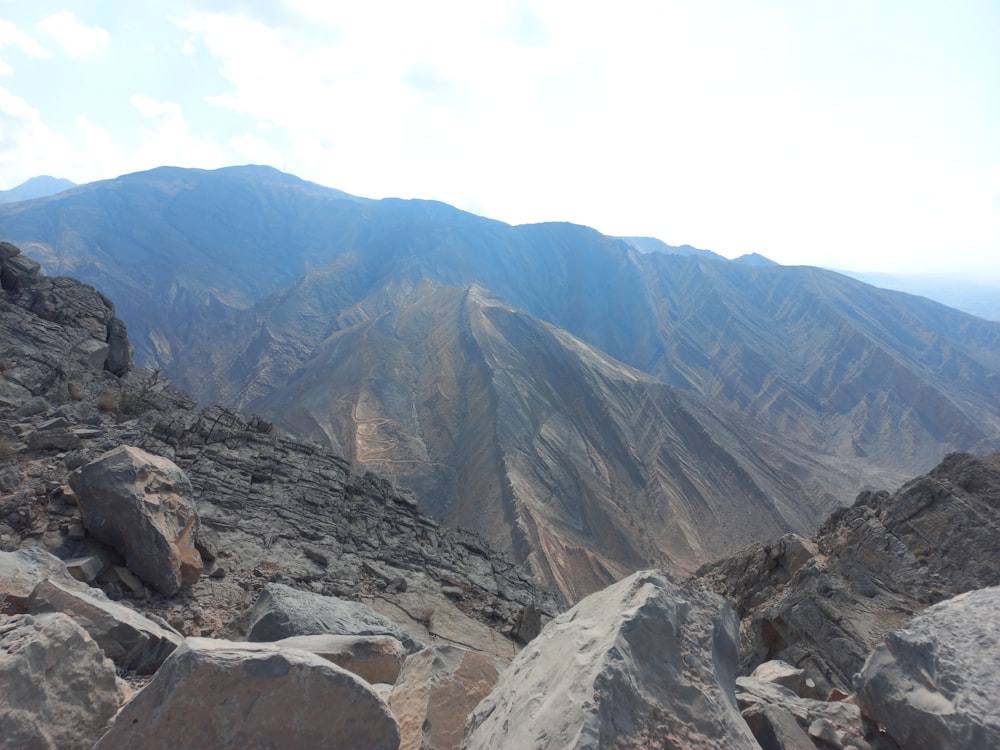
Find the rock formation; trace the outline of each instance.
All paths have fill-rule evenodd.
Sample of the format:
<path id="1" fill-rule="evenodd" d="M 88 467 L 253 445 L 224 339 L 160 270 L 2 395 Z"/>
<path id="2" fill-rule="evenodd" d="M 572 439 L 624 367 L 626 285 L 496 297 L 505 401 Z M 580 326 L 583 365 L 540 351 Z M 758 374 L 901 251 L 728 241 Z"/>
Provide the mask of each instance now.
<path id="1" fill-rule="evenodd" d="M 365 681 L 314 654 L 293 649 L 281 649 L 268 644 L 233 643 L 214 639 L 190 638 L 164 663 L 151 682 L 125 706 L 107 732 L 95 746 L 95 750 L 131 747 L 165 750 L 180 748 L 250 748 L 341 747 L 397 750 L 399 739 L 397 724 L 384 702 Z"/>
<path id="2" fill-rule="evenodd" d="M 903 747 L 914 750 L 958 750 L 962 748 L 1000 747 L 1000 712 L 997 707 L 997 696 L 1000 692 L 1000 588 L 994 587 L 965 593 L 930 607 L 899 630 L 889 633 L 870 655 L 856 679 L 857 699 L 863 711 L 884 727 Z"/>
<path id="3" fill-rule="evenodd" d="M 679 585 L 662 572 L 648 571 L 635 574 L 587 598 L 549 623 L 501 675 L 496 686 L 471 716 L 464 747 L 605 748 L 753 748 L 757 745 L 735 704 L 734 685 L 737 663 L 738 621 L 721 597 Z"/>
<path id="4" fill-rule="evenodd" d="M 1000 455 L 981 457 L 952 453 L 930 473 L 906 483 L 896 492 L 861 493 L 853 506 L 837 511 L 821 526 L 813 542 L 792 536 L 770 543 L 754 545 L 732 557 L 706 567 L 695 580 L 731 599 L 741 619 L 741 662 L 745 672 L 770 659 L 781 659 L 804 669 L 823 692 L 835 687 L 849 691 L 853 676 L 882 637 L 931 604 L 963 591 L 1000 584 L 1000 537 Z"/>

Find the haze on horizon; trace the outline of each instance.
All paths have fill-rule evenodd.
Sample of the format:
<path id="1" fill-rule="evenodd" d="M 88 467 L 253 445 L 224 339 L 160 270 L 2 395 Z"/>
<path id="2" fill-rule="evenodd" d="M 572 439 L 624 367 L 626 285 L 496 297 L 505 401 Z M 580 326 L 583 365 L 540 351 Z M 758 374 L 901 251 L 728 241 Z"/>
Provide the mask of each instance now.
<path id="1" fill-rule="evenodd" d="M 207 168 L 259 162 L 356 195 L 437 199 L 509 223 L 570 220 L 614 235 L 638 235 L 707 248 L 731 258 L 755 251 L 784 264 L 809 264 L 864 272 L 931 273 L 1000 283 L 1000 47 L 995 42 L 1000 6 L 988 0 L 815 4 L 769 0 L 749 6 L 730 0 L 631 1 L 615 5 L 506 0 L 486 6 L 459 2 L 339 4 L 305 0 L 162 0 L 114 6 L 90 0 L 71 4 L 0 0 L 0 190 L 44 173 L 84 183 L 163 165 Z"/>

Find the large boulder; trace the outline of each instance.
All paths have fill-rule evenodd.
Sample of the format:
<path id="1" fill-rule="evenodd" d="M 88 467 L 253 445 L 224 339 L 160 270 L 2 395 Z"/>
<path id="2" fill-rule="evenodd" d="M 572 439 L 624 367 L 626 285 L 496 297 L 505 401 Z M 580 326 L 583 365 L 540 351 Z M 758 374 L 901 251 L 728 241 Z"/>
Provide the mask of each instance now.
<path id="1" fill-rule="evenodd" d="M 70 476 L 70 484 L 77 496 L 82 519 L 88 531 L 97 539 L 115 548 L 126 558 L 126 566 L 152 587 L 168 597 L 176 594 L 184 584 L 192 584 L 199 579 L 203 562 L 194 544 L 198 523 L 191 484 L 184 472 L 169 460 L 130 446 L 120 446 L 79 469 Z"/>
<path id="2" fill-rule="evenodd" d="M 1000 688 L 1000 586 L 959 595 L 927 609 L 908 623 L 904 629 L 889 633 L 871 654 L 856 679 L 857 698 L 864 712 L 878 722 L 904 747 L 916 750 L 1000 747 L 1000 712 L 996 709 Z"/>
<path id="3" fill-rule="evenodd" d="M 0 711 L 0 743 L 3 747 L 39 750 L 89 750 L 117 711 L 120 697 L 114 666 L 88 634 L 69 618 L 61 614 L 0 616 Z"/>
<path id="4" fill-rule="evenodd" d="M 586 598 L 548 624 L 501 675 L 497 684 L 469 718 L 466 748 L 527 747 L 538 748 L 695 747 L 733 750 L 758 747 L 736 704 L 734 689 L 737 654 L 738 621 L 729 605 L 719 596 L 679 584 L 663 571 L 640 572 Z"/>
<path id="5" fill-rule="evenodd" d="M 410 654 L 418 651 L 422 644 L 391 620 L 361 603 L 299 590 L 285 585 L 272 583 L 267 585 L 260 593 L 251 611 L 247 640 L 256 642 L 275 641 L 294 636 L 322 634 L 355 635 L 387 635 L 398 639 Z"/>
<path id="6" fill-rule="evenodd" d="M 27 609 L 33 613 L 59 612 L 69 616 L 89 633 L 106 655 L 120 668 L 142 674 L 152 674 L 184 639 L 178 633 L 161 626 L 135 611 L 109 600 L 101 591 L 80 584 L 73 586 L 45 579 L 37 584 L 27 602 Z"/>
<path id="7" fill-rule="evenodd" d="M 400 750 L 443 750 L 460 747 L 464 735 L 466 720 L 476 706 L 492 689 L 499 675 L 496 663 L 484 654 L 446 645 L 429 647 L 408 658 L 389 699 L 390 706 L 399 723 L 401 737 Z"/>
<path id="8" fill-rule="evenodd" d="M 175 750 L 179 748 L 269 748 L 273 750 L 328 747 L 396 750 L 400 739 L 397 724 L 384 701 L 363 680 L 314 654 L 267 644 L 238 643 L 204 638 L 190 638 L 168 658 L 149 684 L 122 709 L 110 729 L 95 746 L 95 750 L 132 747 L 147 750 Z"/>
<path id="9" fill-rule="evenodd" d="M 11 552 L 0 551 L 0 613 L 6 614 L 27 613 L 27 602 L 36 585 L 41 581 L 47 579 L 70 586 L 80 586 L 79 582 L 71 576 L 63 562 L 49 552 L 39 547 L 27 547 Z"/>
<path id="10" fill-rule="evenodd" d="M 274 645 L 285 648 L 295 648 L 313 653 L 355 674 L 370 683 L 395 683 L 406 658 L 406 652 L 399 640 L 390 636 L 374 636 L 319 634 L 315 635 L 296 636 L 276 641 Z"/>

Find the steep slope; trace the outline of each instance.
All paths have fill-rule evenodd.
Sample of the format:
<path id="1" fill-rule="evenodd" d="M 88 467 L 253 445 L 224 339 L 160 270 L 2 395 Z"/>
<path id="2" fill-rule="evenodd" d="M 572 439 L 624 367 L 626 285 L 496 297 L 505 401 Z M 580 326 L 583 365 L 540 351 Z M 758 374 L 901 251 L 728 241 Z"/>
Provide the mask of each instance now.
<path id="1" fill-rule="evenodd" d="M 270 417 L 288 429 L 334 445 L 354 460 L 416 490 L 424 509 L 452 524 L 481 530 L 498 547 L 509 550 L 573 601 L 632 570 L 657 564 L 684 572 L 756 538 L 811 529 L 838 501 L 798 477 L 824 478 L 840 484 L 850 480 L 830 457 L 815 457 L 738 416 L 625 366 L 569 334 L 537 320 L 477 287 L 463 290 L 426 283 L 410 290 L 384 289 L 388 311 L 341 329 L 317 346 L 282 388 L 247 403 L 247 409 Z M 865 475 L 863 466 L 854 466 L 854 477 Z"/>
<path id="2" fill-rule="evenodd" d="M 577 489 L 616 484 L 621 475 L 665 507 L 697 505 L 705 494 L 694 481 L 677 488 L 658 478 L 665 464 L 655 438 L 642 450 L 641 426 L 673 419 L 661 396 L 642 397 L 657 380 L 694 395 L 683 406 L 751 477 L 790 529 L 816 522 L 828 502 L 929 469 L 948 450 L 987 451 L 1000 442 L 1000 327 L 922 299 L 881 290 L 820 269 L 746 265 L 692 255 L 638 252 L 626 242 L 573 224 L 546 224 L 512 227 L 433 202 L 359 199 L 264 168 L 233 168 L 211 172 L 165 168 L 79 188 L 47 199 L 0 207 L 0 233 L 23 241 L 47 267 L 72 272 L 111 291 L 139 341 L 138 356 L 157 362 L 201 399 L 279 415 L 290 425 L 418 487 L 423 503 L 440 517 L 479 528 L 526 559 L 537 552 L 543 532 L 522 532 L 516 507 L 504 499 L 509 476 L 536 477 L 557 506 L 593 508 L 616 501 L 614 492 L 587 490 L 597 500 L 582 502 Z M 632 531 L 610 523 L 607 538 L 593 533 L 602 523 L 582 512 L 537 514 L 537 520 L 565 522 L 581 549 L 605 544 L 622 567 L 663 552 L 681 570 L 709 557 L 713 546 L 737 542 L 723 530 L 732 514 L 717 509 L 685 519 L 650 518 Z M 615 462 L 614 480 L 578 479 L 570 470 L 579 441 L 559 440 L 522 452 L 484 439 L 480 424 L 514 442 L 541 429 L 541 413 L 565 436 L 578 431 L 595 456 Z M 443 286 L 465 291 L 477 284 L 493 300 L 463 335 L 460 311 L 445 312 Z M 589 371 L 599 359 L 610 372 L 641 371 L 641 385 L 622 386 L 620 374 L 570 399 L 553 378 L 598 382 Z M 689 433 L 675 439 L 708 478 L 714 452 Z M 555 566 L 584 577 L 586 591 L 615 567 L 607 562 Z M 660 534 L 652 545 L 638 535 L 658 526 L 720 525 L 718 532 Z M 705 426 L 715 422 L 738 434 L 771 434 L 768 451 L 745 436 L 746 450 Z M 463 399 L 436 397 L 432 388 L 448 381 L 467 389 Z M 563 351 L 581 352 L 581 341 L 594 348 L 568 368 Z M 411 341 L 436 337 L 435 349 L 419 354 Z M 462 503 L 506 510 L 461 513 Z M 423 462 L 420 476 L 401 461 Z"/>

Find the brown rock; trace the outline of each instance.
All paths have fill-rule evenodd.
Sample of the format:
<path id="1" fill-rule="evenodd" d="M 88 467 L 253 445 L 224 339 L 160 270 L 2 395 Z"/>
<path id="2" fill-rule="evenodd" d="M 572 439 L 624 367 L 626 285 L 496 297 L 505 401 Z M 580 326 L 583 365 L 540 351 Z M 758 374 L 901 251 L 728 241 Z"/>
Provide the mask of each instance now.
<path id="1" fill-rule="evenodd" d="M 272 750 L 327 747 L 396 750 L 399 742 L 398 727 L 387 706 L 362 679 L 313 654 L 268 644 L 237 643 L 203 638 L 190 638 L 164 663 L 151 682 L 122 709 L 111 727 L 94 749 L 141 748 L 145 750 L 176 750 L 180 748 L 268 748 Z"/>
<path id="2" fill-rule="evenodd" d="M 463 738 L 466 720 L 476 706 L 492 689 L 498 677 L 498 669 L 493 660 L 483 654 L 451 646 L 434 646 L 423 650 L 408 658 L 390 698 L 390 706 L 399 723 L 401 737 L 400 750 L 441 750 L 460 747 Z"/>
<path id="3" fill-rule="evenodd" d="M 126 559 L 126 566 L 154 588 L 168 596 L 175 594 L 183 584 L 191 584 L 200 579 L 202 560 L 192 541 L 192 535 L 199 522 L 192 502 L 193 491 L 186 475 L 172 461 L 129 446 L 120 446 L 71 474 L 70 483 L 77 495 L 82 519 L 91 535 L 118 550 Z"/>

